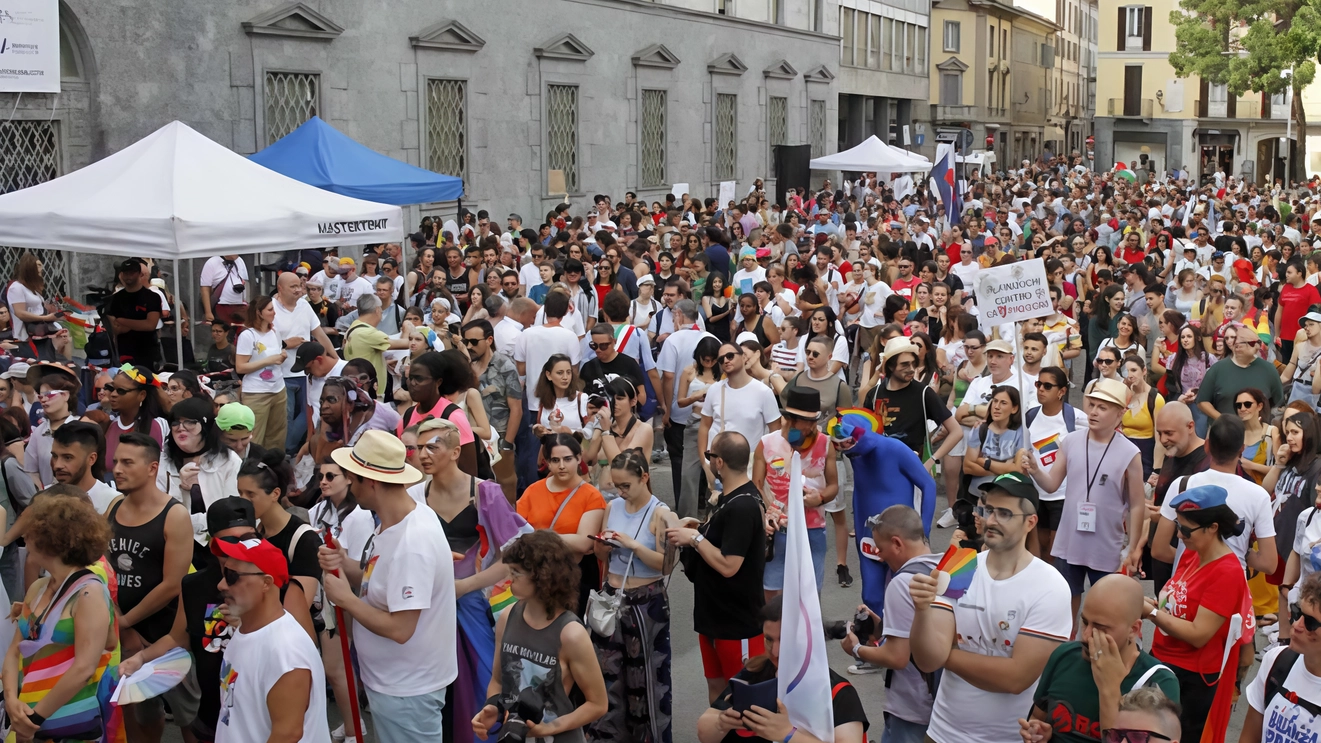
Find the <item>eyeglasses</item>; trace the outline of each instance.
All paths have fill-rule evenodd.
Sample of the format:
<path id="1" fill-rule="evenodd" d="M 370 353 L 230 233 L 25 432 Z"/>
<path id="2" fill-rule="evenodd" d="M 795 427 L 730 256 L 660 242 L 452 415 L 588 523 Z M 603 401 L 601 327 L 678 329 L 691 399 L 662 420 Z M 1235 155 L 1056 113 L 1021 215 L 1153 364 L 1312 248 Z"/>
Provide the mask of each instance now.
<path id="1" fill-rule="evenodd" d="M 993 519 L 998 522 L 1007 522 L 1018 516 L 1023 516 L 1027 514 L 1013 512 L 1006 508 L 988 506 L 981 504 L 975 507 L 975 511 L 976 515 L 984 519 L 989 520 Z"/>
<path id="2" fill-rule="evenodd" d="M 182 429 L 200 430 L 202 426 L 202 422 L 197 420 L 189 419 L 180 419 L 170 423 L 171 430 Z"/>
<path id="3" fill-rule="evenodd" d="M 1296 623 L 1301 619 L 1303 620 L 1305 629 L 1310 632 L 1315 632 L 1321 629 L 1321 620 L 1303 612 L 1299 603 L 1292 603 L 1289 607 L 1291 622 Z"/>
<path id="4" fill-rule="evenodd" d="M 1130 729 L 1112 728 L 1102 732 L 1102 743 L 1148 743 L 1152 740 L 1172 741 L 1174 739 L 1153 731 Z"/>
<path id="5" fill-rule="evenodd" d="M 263 576 L 267 574 L 260 572 L 239 572 L 229 568 L 222 568 L 222 575 L 226 584 L 232 587 L 238 583 L 242 576 Z"/>
<path id="6" fill-rule="evenodd" d="M 980 344 L 974 345 L 969 345 L 965 343 L 964 348 L 967 351 L 975 351 L 980 350 L 984 347 Z"/>
<path id="7" fill-rule="evenodd" d="M 600 342 L 602 343 L 589 342 L 589 348 L 594 351 L 602 351 L 614 347 L 614 341 L 609 342 Z"/>
<path id="8" fill-rule="evenodd" d="M 733 360 L 740 355 L 736 352 L 731 352 L 718 357 L 717 358 L 717 362 L 723 364 Z"/>
<path id="9" fill-rule="evenodd" d="M 1254 400 L 1247 401 L 1235 401 L 1235 410 L 1243 410 L 1251 408 L 1252 406 L 1256 404 Z"/>
<path id="10" fill-rule="evenodd" d="M 1209 525 L 1204 525 L 1193 527 L 1189 527 L 1182 524 L 1176 524 L 1177 529 L 1182 538 L 1187 539 L 1191 537 L 1193 533 L 1209 527 Z"/>

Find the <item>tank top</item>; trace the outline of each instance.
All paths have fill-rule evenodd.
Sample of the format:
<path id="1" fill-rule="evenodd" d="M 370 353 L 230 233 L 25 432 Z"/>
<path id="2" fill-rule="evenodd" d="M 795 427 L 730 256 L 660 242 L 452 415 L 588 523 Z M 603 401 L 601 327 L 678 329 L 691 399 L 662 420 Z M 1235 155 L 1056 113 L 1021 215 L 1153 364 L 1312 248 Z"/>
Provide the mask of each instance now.
<path id="1" fill-rule="evenodd" d="M 461 304 L 466 306 L 468 302 L 468 293 L 470 289 L 470 272 L 466 265 L 462 268 L 458 279 L 453 275 L 448 268 L 445 269 L 446 277 L 446 284 L 449 291 Z"/>
<path id="2" fill-rule="evenodd" d="M 629 514 L 623 499 L 617 500 L 611 505 L 605 529 L 628 535 L 649 549 L 657 550 L 655 534 L 648 527 L 659 501 L 653 494 L 651 498 L 637 513 Z M 611 553 L 608 572 L 618 575 L 633 578 L 661 578 L 661 572 L 648 566 L 640 559 L 634 558 L 630 569 L 629 560 L 633 553 L 630 549 L 614 548 Z"/>
<path id="3" fill-rule="evenodd" d="M 443 530 L 452 551 L 461 554 L 466 554 L 471 547 L 480 541 L 478 512 L 474 504 L 476 493 L 477 478 L 470 478 L 470 503 L 450 521 L 440 517 Z"/>
<path id="4" fill-rule="evenodd" d="M 19 687 L 19 700 L 33 708 L 50 692 L 59 678 L 71 668 L 74 662 L 75 624 L 72 616 L 62 617 L 65 608 L 84 586 L 95 584 L 114 619 L 114 608 L 107 586 L 98 575 L 87 571 L 76 579 L 59 593 L 44 616 L 34 616 L 29 605 L 24 601 L 18 621 L 20 662 Z M 108 682 L 117 681 L 118 649 L 108 651 L 103 650 L 92 675 L 67 703 L 47 718 L 40 728 L 38 739 L 81 741 L 102 741 L 106 735 L 100 696 L 107 702 L 112 688 L 110 683 L 101 695 L 101 681 L 109 674 Z"/>
<path id="5" fill-rule="evenodd" d="M 774 431 L 762 437 L 761 441 L 766 467 L 766 483 L 777 503 L 787 511 L 787 499 L 790 485 L 789 472 L 793 449 L 780 431 Z M 824 471 L 826 464 L 827 436 L 819 432 L 811 449 L 806 452 L 799 452 L 802 459 L 802 475 L 805 487 L 821 490 L 826 486 Z M 825 527 L 823 506 L 805 509 L 806 525 L 809 529 Z"/>
<path id="6" fill-rule="evenodd" d="M 688 396 L 693 397 L 701 393 L 710 387 L 711 385 L 695 376 L 690 382 Z"/>
<path id="7" fill-rule="evenodd" d="M 108 555 L 117 577 L 119 606 L 121 612 L 126 613 L 136 607 L 163 578 L 163 563 L 166 543 L 164 531 L 167 514 L 172 508 L 183 504 L 172 499 L 157 515 L 146 523 L 136 526 L 126 526 L 117 521 L 117 513 L 124 500 L 117 502 L 108 513 L 113 535 Z M 157 641 L 171 630 L 176 612 L 177 597 L 156 612 L 138 622 L 134 627 L 149 643 Z"/>
<path id="8" fill-rule="evenodd" d="M 576 707 L 565 690 L 559 665 L 561 645 L 560 636 L 564 626 L 571 622 L 580 622 L 578 616 L 568 610 L 562 613 L 544 629 L 534 630 L 524 620 L 525 603 L 520 601 L 511 607 L 500 647 L 501 659 L 501 694 L 516 696 L 526 687 L 537 685 L 545 702 L 543 722 L 550 722 L 573 711 Z M 555 735 L 555 743 L 585 743 L 584 731 L 580 728 Z"/>
<path id="9" fill-rule="evenodd" d="M 1253 444 L 1245 444 L 1243 457 L 1249 461 L 1258 464 L 1271 464 L 1273 459 L 1270 455 L 1267 436 L 1263 435 L 1262 438 Z M 1258 475 L 1254 473 L 1248 473 L 1255 480 L 1259 486 L 1264 479 L 1264 475 Z"/>

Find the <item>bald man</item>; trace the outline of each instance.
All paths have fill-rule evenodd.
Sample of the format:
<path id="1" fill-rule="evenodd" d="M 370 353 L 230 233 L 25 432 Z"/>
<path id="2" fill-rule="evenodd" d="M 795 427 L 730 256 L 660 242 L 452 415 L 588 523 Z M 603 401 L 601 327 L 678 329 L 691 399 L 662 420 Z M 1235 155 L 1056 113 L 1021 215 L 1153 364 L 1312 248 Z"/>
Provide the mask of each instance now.
<path id="1" fill-rule="evenodd" d="M 1138 687 L 1158 687 L 1170 700 L 1179 700 L 1179 682 L 1173 672 L 1139 647 L 1142 628 L 1143 591 L 1141 585 L 1131 577 L 1112 573 L 1097 581 L 1086 595 L 1081 608 L 1079 639 L 1059 646 L 1050 656 L 1036 688 L 1031 718 L 1018 720 L 1025 743 L 1038 743 L 1048 738 L 1054 743 L 1093 743 L 1101 737 L 1101 731 L 1115 726 L 1122 695 Z"/>
<path id="2" fill-rule="evenodd" d="M 1183 402 L 1174 401 L 1168 403 L 1157 412 L 1155 426 L 1159 445 L 1164 449 L 1165 458 L 1161 468 L 1153 472 L 1148 481 L 1154 488 L 1154 500 L 1148 504 L 1150 524 L 1157 524 L 1159 517 L 1159 506 L 1164 503 L 1167 492 L 1176 479 L 1205 471 L 1210 465 L 1204 442 L 1196 433 L 1192 410 Z M 1152 557 L 1152 542 L 1150 538 L 1143 557 L 1143 571 L 1153 580 L 1157 595 L 1172 575 L 1172 563 Z M 1163 545 L 1156 553 L 1165 551 Z"/>
<path id="3" fill-rule="evenodd" d="M 305 287 L 301 279 L 293 271 L 279 274 L 275 300 L 273 304 L 275 310 L 274 329 L 285 345 L 288 356 L 281 369 L 287 392 L 287 431 L 285 445 L 286 454 L 293 457 L 301 447 L 307 432 L 307 378 L 304 372 L 293 372 L 292 367 L 296 359 L 296 348 L 310 339 L 320 343 L 327 356 L 337 358 L 333 346 L 320 323 L 319 317 L 304 298 Z"/>

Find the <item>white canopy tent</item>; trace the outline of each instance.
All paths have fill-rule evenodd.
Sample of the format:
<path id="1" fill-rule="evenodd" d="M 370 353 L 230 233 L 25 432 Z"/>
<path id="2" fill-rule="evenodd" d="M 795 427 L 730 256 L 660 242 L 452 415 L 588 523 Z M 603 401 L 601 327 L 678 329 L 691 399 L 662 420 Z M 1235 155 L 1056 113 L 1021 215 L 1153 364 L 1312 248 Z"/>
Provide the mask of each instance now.
<path id="1" fill-rule="evenodd" d="M 379 243 L 399 240 L 404 233 L 402 208 L 351 198 L 308 185 L 265 168 L 175 121 L 119 152 L 52 181 L 0 196 L 0 245 L 174 260 L 175 316 L 179 314 L 178 259 L 229 254 L 323 248 L 330 245 Z M 176 331 L 180 363 L 182 359 L 182 329 Z"/>
<path id="2" fill-rule="evenodd" d="M 920 155 L 888 145 L 874 135 L 849 150 L 810 160 L 810 167 L 814 170 L 831 170 L 886 173 L 927 172 L 932 166 L 931 162 Z"/>

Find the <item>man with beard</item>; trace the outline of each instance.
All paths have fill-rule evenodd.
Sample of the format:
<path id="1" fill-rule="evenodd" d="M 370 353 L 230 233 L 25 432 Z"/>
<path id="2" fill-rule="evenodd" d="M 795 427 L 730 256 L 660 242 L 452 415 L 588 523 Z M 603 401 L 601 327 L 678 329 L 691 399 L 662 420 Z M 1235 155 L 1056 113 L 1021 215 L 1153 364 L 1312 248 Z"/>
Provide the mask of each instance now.
<path id="1" fill-rule="evenodd" d="M 132 431 L 121 436 L 114 457 L 114 480 L 125 496 L 112 504 L 107 515 L 113 535 L 107 556 L 115 570 L 118 586 L 119 631 L 124 655 L 135 653 L 166 635 L 173 624 L 182 579 L 187 573 L 193 554 L 193 528 L 187 508 L 156 486 L 157 472 L 161 458 L 161 446 L 150 436 Z M 164 730 L 164 710 L 159 698 L 124 707 L 124 722 L 129 740 L 159 742 Z"/>
<path id="2" fill-rule="evenodd" d="M 985 524 L 984 542 L 987 549 L 979 554 L 970 587 L 958 598 L 938 596 L 938 572 L 913 575 L 909 588 L 915 610 L 909 642 L 915 664 L 923 673 L 945 670 L 937 692 L 927 736 L 936 743 L 1002 743 L 1019 734 L 1018 711 L 1029 708 L 1038 680 L 1052 652 L 1069 637 L 1071 622 L 1068 584 L 1058 571 L 1029 552 L 1024 542 L 1037 524 L 1038 492 L 1031 480 L 1021 473 L 1004 473 L 982 486 L 981 507 Z"/>
<path id="3" fill-rule="evenodd" d="M 100 427 L 94 424 L 80 421 L 73 421 L 62 426 L 52 434 L 50 464 L 55 482 L 76 486 L 86 492 L 97 511 L 104 514 L 111 503 L 119 494 L 115 489 L 103 482 L 105 441 Z"/>
<path id="4" fill-rule="evenodd" d="M 331 743 L 326 714 L 325 670 L 316 646 L 301 625 L 283 607 L 280 594 L 290 579 L 285 555 L 269 541 L 254 537 L 223 537 L 210 541 L 212 552 L 220 559 L 222 570 L 221 594 L 231 616 L 242 620 L 238 631 L 231 636 L 226 647 L 221 672 L 221 704 L 215 739 L 220 741 L 300 740 L 309 743 Z"/>
<path id="5" fill-rule="evenodd" d="M 1164 503 L 1171 485 L 1178 479 L 1207 470 L 1210 464 L 1204 440 L 1197 435 L 1191 409 L 1184 402 L 1174 401 L 1166 404 L 1156 415 L 1156 432 L 1160 445 L 1165 451 L 1164 463 L 1159 472 L 1153 472 L 1148 481 L 1154 488 L 1153 500 L 1148 509 L 1153 533 L 1159 522 L 1159 509 Z M 1144 565 L 1146 575 L 1152 578 L 1157 596 L 1172 574 L 1173 567 L 1171 563 L 1151 556 L 1151 552 L 1156 551 L 1154 535 L 1147 547 L 1148 554 L 1143 559 L 1149 561 L 1149 565 Z M 1169 541 L 1171 549 L 1174 545 L 1172 532 Z"/>
<path id="6" fill-rule="evenodd" d="M 1142 630 L 1142 587 L 1134 578 L 1112 574 L 1098 581 L 1088 594 L 1082 607 L 1079 639 L 1058 646 L 1048 660 L 1036 689 L 1030 718 L 1017 721 L 1029 740 L 1043 740 L 1047 737 L 1061 743 L 1090 743 L 1101 738 L 1101 731 L 1113 727 L 1121 696 L 1136 688 L 1155 687 L 1176 703 L 1179 699 L 1179 683 L 1174 673 L 1141 648 Z"/>
<path id="7" fill-rule="evenodd" d="M 864 396 L 863 407 L 875 412 L 884 427 L 884 433 L 904 443 L 922 458 L 928 471 L 959 443 L 962 433 L 945 404 L 928 385 L 913 384 L 919 348 L 905 337 L 899 336 L 886 342 L 881 359 L 881 368 L 886 376 Z M 927 420 L 946 430 L 945 439 L 934 452 L 929 451 Z M 973 398 L 965 397 L 965 407 Z"/>

